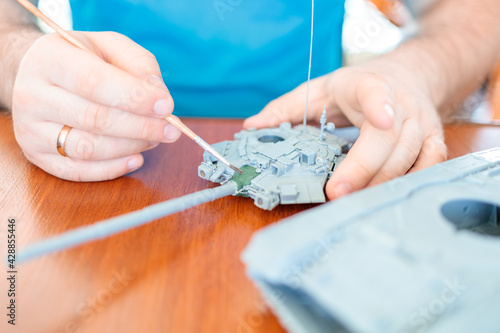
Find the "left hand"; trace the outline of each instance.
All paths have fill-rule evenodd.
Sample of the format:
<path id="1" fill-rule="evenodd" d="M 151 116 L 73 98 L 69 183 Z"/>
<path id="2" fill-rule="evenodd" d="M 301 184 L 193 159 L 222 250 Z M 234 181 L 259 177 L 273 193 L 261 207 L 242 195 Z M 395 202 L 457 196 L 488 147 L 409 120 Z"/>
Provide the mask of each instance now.
<path id="1" fill-rule="evenodd" d="M 441 121 L 430 92 L 425 83 L 415 79 L 410 70 L 392 63 L 374 60 L 355 67 L 346 67 L 311 81 L 310 86 L 308 119 L 318 122 L 325 104 L 327 108 L 328 118 L 338 126 L 344 126 L 350 123 L 360 128 L 360 136 L 346 157 L 333 174 L 326 187 L 326 192 L 329 199 L 334 199 L 363 188 L 381 183 L 402 175 L 428 167 L 446 160 L 447 154 Z M 305 107 L 306 87 L 305 83 L 294 90 L 272 101 L 258 114 L 244 121 L 244 128 L 259 128 L 276 126 L 283 122 L 300 123 L 303 119 Z"/>

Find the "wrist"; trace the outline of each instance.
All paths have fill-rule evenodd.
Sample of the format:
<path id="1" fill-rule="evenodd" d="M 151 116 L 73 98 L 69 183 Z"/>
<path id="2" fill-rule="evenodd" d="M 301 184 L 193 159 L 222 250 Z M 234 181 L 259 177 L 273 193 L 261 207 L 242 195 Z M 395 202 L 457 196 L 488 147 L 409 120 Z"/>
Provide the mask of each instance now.
<path id="1" fill-rule="evenodd" d="M 370 65 L 374 68 L 380 68 L 384 75 L 393 78 L 397 85 L 401 83 L 412 88 L 414 94 L 422 95 L 429 99 L 438 110 L 445 102 L 447 94 L 446 88 L 450 85 L 447 85 L 448 76 L 445 70 L 446 66 L 440 63 L 442 58 L 439 53 L 439 49 L 433 47 L 432 42 L 422 38 L 418 38 L 405 43 L 392 52 L 373 60 L 375 63 Z"/>

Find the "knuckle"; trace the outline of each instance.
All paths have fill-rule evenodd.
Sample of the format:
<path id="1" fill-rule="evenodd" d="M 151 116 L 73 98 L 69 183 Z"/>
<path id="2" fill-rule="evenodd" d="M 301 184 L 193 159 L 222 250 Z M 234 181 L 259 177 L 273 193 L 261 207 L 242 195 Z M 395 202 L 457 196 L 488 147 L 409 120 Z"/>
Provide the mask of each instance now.
<path id="1" fill-rule="evenodd" d="M 83 118 L 81 122 L 83 124 L 84 128 L 98 134 L 104 133 L 109 126 L 110 120 L 110 108 L 106 106 L 99 104 L 90 103 L 87 107 L 82 114 Z"/>
<path id="2" fill-rule="evenodd" d="M 369 182 L 372 184 L 370 185 L 374 185 L 386 182 L 391 180 L 398 176 L 400 176 L 404 174 L 405 173 L 390 172 L 387 170 L 382 170 L 377 173 L 376 177 L 374 177 L 373 181 Z"/>
<path id="3" fill-rule="evenodd" d="M 145 69 L 145 75 L 150 71 L 155 71 L 159 69 L 157 63 L 157 59 L 153 53 L 137 44 L 124 35 L 123 37 L 129 42 L 124 48 L 123 53 L 128 54 L 130 60 L 132 58 L 134 63 L 143 64 L 147 65 Z"/>
<path id="4" fill-rule="evenodd" d="M 427 156 L 431 156 L 436 160 L 441 162 L 446 160 L 448 155 L 447 148 L 447 147 L 442 138 L 438 136 L 434 136 L 426 140 L 426 141 L 423 148 L 424 152 Z"/>
<path id="5" fill-rule="evenodd" d="M 78 143 L 76 147 L 76 153 L 79 159 L 84 160 L 91 160 L 95 159 L 95 146 L 94 141 L 87 137 L 83 137 Z"/>
<path id="6" fill-rule="evenodd" d="M 67 169 L 63 171 L 59 176 L 58 174 L 59 177 L 68 180 L 78 182 L 84 182 L 81 172 L 76 169 L 70 168 L 72 169 Z"/>
<path id="7" fill-rule="evenodd" d="M 60 177 L 67 180 L 78 182 L 82 182 L 85 180 L 84 177 L 84 171 L 81 170 L 81 164 L 77 162 L 75 162 L 73 166 L 70 167 L 68 166 L 64 169 L 59 177 Z"/>
<path id="8" fill-rule="evenodd" d="M 157 60 L 154 54 L 147 50 L 140 48 L 142 49 L 138 50 L 136 55 L 135 56 L 135 60 L 136 62 L 147 63 L 155 63 L 158 61 Z"/>
<path id="9" fill-rule="evenodd" d="M 357 73 L 356 72 L 352 67 L 341 67 L 333 72 L 331 77 L 334 81 L 339 82 L 343 80 L 346 77 L 352 76 L 353 73 Z"/>
<path id="10" fill-rule="evenodd" d="M 68 136 L 66 144 L 66 151 L 68 155 L 73 159 L 83 161 L 93 160 L 97 159 L 96 144 L 95 144 L 93 135 L 89 133 L 85 133 L 78 138 L 76 138 L 72 135 Z"/>
<path id="11" fill-rule="evenodd" d="M 401 154 L 405 161 L 405 162 L 413 164 L 419 154 L 422 147 L 423 139 L 423 132 L 417 128 L 415 131 L 409 134 L 400 141 L 399 144 L 401 148 Z"/>
<path id="12" fill-rule="evenodd" d="M 113 39 L 118 38 L 124 38 L 128 39 L 128 37 L 124 36 L 124 35 L 114 31 L 105 31 L 107 32 L 102 32 L 106 37 L 113 38 Z"/>
<path id="13" fill-rule="evenodd" d="M 144 121 L 142 122 L 141 122 L 138 128 L 137 135 L 136 139 L 141 139 L 146 140 L 151 139 L 155 139 L 157 138 L 152 138 L 152 133 L 156 133 L 158 132 L 155 126 L 152 122 L 148 121 Z M 163 139 L 163 135 L 161 135 L 161 139 Z"/>
<path id="14" fill-rule="evenodd" d="M 63 178 L 73 181 L 78 182 L 98 181 L 103 180 L 98 177 L 94 176 L 93 173 L 92 168 L 79 162 L 76 162 L 74 166 L 71 168 L 66 170 L 66 171 Z"/>
<path id="15" fill-rule="evenodd" d="M 419 154 L 419 149 L 420 145 L 415 145 L 412 143 L 406 142 L 402 142 L 401 145 L 400 160 L 397 167 L 398 171 L 397 174 L 401 175 L 407 172 L 415 162 Z"/>

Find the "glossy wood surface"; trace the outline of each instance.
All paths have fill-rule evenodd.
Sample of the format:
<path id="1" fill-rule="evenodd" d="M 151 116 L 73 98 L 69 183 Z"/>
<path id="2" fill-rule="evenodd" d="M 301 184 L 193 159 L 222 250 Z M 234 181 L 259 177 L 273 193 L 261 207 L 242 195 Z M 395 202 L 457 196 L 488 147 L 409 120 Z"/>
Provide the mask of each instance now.
<path id="1" fill-rule="evenodd" d="M 157 221 L 143 227 L 61 253 L 44 257 L 18 267 L 17 326 L 6 326 L 5 311 L 1 311 L 0 332 L 267 332 L 283 332 L 278 321 L 266 307 L 257 291 L 247 277 L 239 256 L 254 231 L 312 206 L 306 205 L 279 207 L 270 212 L 258 209 L 250 199 L 227 197 Z M 0 194 L 1 230 L 0 253 L 3 259 L 6 249 L 6 225 L 9 217 L 16 217 L 18 240 L 22 246 L 83 225 L 142 208 L 148 205 L 214 186 L 197 177 L 197 167 L 201 161 L 202 150 L 185 137 L 175 144 L 163 145 L 145 154 L 146 165 L 138 171 L 114 181 L 95 183 L 75 183 L 57 179 L 27 162 L 15 141 L 10 117 L 0 115 Z M 450 158 L 500 145 L 500 127 L 456 125 L 445 128 Z M 241 120 L 214 120 L 184 119 L 187 125 L 210 143 L 231 139 L 233 134 L 241 129 Z M 5 309 L 6 300 L 5 267 L 2 266 L 0 308 Z"/>

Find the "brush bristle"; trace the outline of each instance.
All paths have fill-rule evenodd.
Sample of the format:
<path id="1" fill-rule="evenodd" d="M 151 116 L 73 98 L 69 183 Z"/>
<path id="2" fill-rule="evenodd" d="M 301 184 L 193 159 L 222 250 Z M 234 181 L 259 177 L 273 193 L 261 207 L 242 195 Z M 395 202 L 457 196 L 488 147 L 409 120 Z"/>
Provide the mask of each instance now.
<path id="1" fill-rule="evenodd" d="M 242 175 L 243 175 L 243 171 L 242 170 L 238 168 L 233 165 L 230 165 L 230 168 Z"/>

